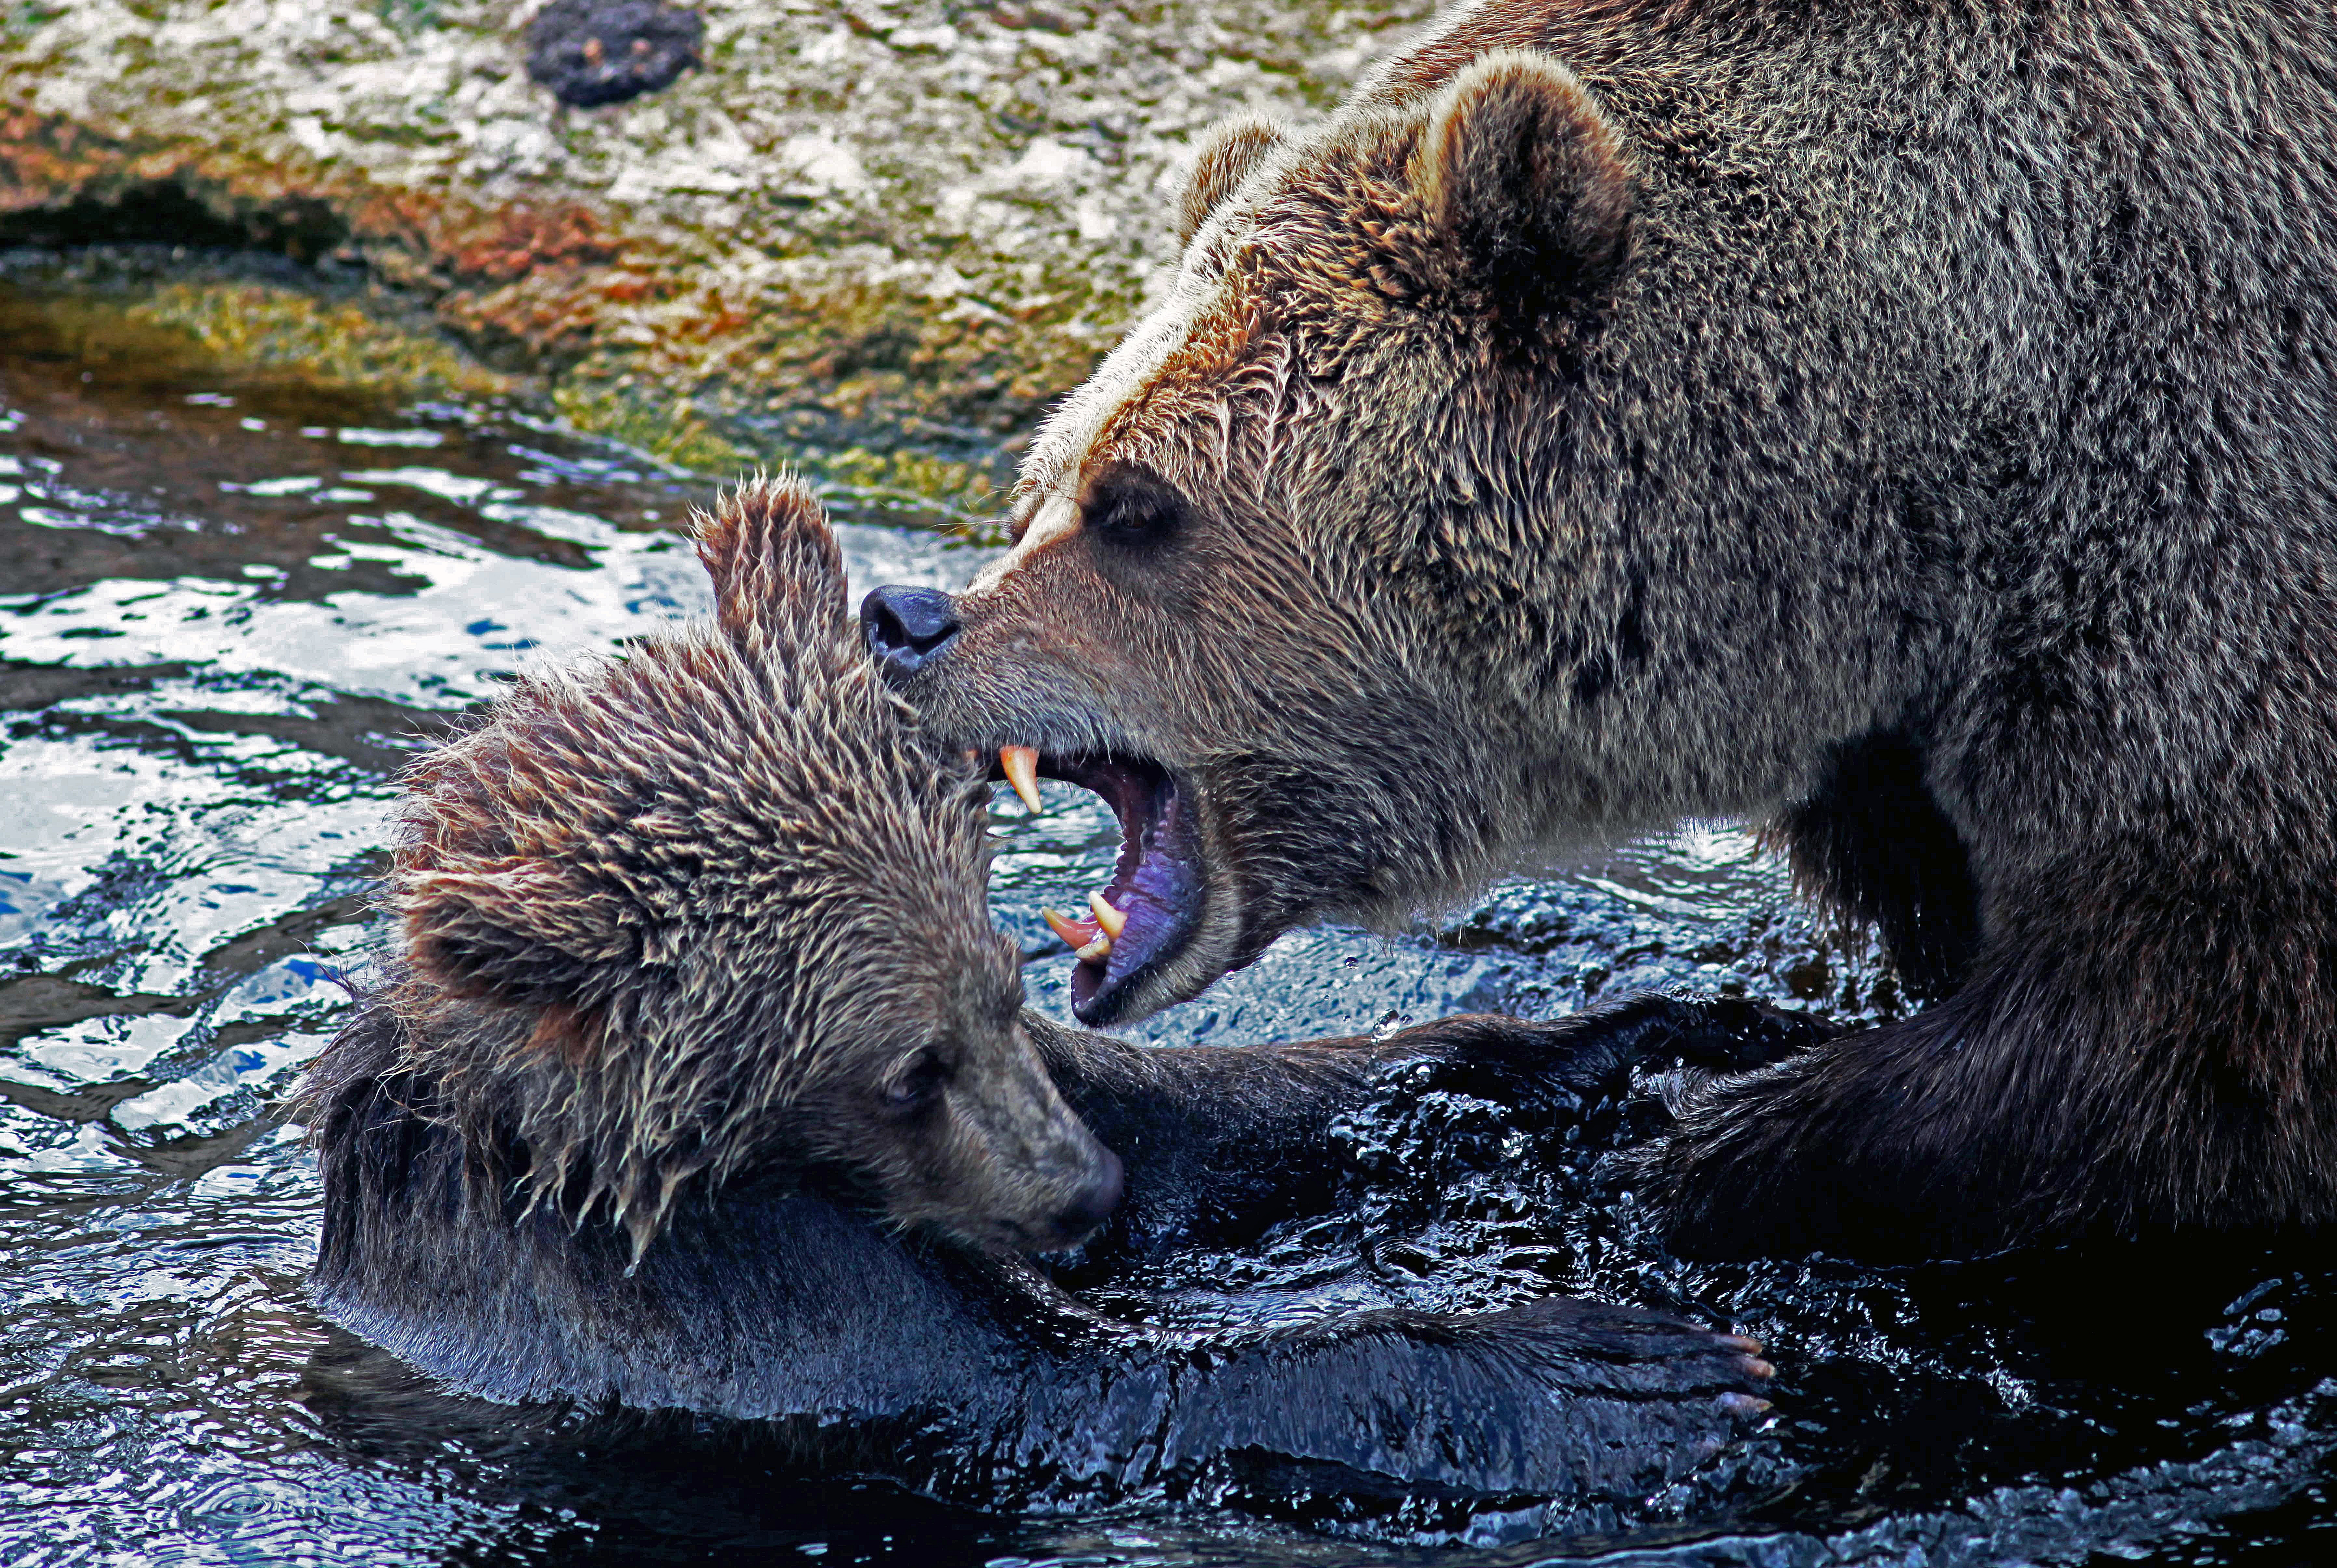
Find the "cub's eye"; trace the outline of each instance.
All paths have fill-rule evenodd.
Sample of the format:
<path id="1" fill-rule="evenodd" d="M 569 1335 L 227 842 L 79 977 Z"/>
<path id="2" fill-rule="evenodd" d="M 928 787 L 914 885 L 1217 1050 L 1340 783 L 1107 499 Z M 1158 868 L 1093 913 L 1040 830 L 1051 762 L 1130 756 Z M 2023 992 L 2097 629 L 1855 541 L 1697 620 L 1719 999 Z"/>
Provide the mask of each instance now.
<path id="1" fill-rule="evenodd" d="M 1081 509 L 1083 527 L 1094 537 L 1116 547 L 1156 546 L 1174 537 L 1184 527 L 1188 510 L 1185 500 L 1174 488 L 1147 471 L 1130 466 L 1107 470 L 1090 486 Z"/>
<path id="2" fill-rule="evenodd" d="M 930 1048 L 917 1051 L 904 1058 L 885 1080 L 879 1095 L 887 1108 L 897 1113 L 908 1113 L 922 1108 L 935 1099 L 953 1076 L 953 1067 L 939 1053 Z"/>

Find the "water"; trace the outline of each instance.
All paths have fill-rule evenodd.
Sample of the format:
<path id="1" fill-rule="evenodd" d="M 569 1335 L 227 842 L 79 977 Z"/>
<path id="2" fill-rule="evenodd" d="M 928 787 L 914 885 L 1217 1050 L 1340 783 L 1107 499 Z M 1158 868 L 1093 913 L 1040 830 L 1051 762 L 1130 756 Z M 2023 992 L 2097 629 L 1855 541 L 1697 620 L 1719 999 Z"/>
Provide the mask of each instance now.
<path id="1" fill-rule="evenodd" d="M 301 1290 L 318 1213 L 314 1165 L 270 1109 L 349 1006 L 339 974 L 364 975 L 381 935 L 367 902 L 396 770 L 416 747 L 526 662 L 611 645 L 707 602 L 679 525 L 704 484 L 493 402 L 401 406 L 298 380 L 227 377 L 99 299 L 0 293 L 0 1560 L 10 1563 L 759 1562 L 1512 1564 L 1600 1551 L 1636 1563 L 2301 1563 L 2337 1556 L 2337 1385 L 2326 1384 L 2337 1292 L 2319 1252 L 2240 1242 L 2178 1256 L 2117 1249 L 1884 1271 L 1818 1262 L 1690 1269 L 1653 1255 L 1630 1203 L 1581 1150 L 1470 1147 L 1478 1106 L 1397 1101 L 1344 1134 L 1382 1183 L 1340 1214 L 1135 1278 L 1080 1279 L 1105 1302 L 1143 1295 L 1171 1322 L 1285 1320 L 1391 1302 L 1465 1310 L 1560 1288 L 1730 1318 L 1772 1341 L 1781 1368 L 1776 1414 L 1697 1487 L 1570 1539 L 1458 1548 L 1353 1539 L 1273 1518 L 1130 1506 L 1104 1518 L 994 1518 L 861 1481 L 790 1477 L 740 1436 L 444 1399 L 315 1316 Z M 1794 908 L 1778 871 L 1736 827 L 1713 823 L 1497 892 L 1435 933 L 1392 941 L 1339 929 L 1296 935 L 1208 996 L 1148 1026 L 1148 1037 L 1234 1042 L 1360 1032 L 1465 1009 L 1554 1012 L 1640 986 L 1692 983 L 1870 1019 L 1902 1007 L 1871 949 L 1833 941 Z M 1117 833 L 1091 799 L 1051 784 L 1043 814 L 1001 807 L 996 914 L 1023 941 L 1035 1004 L 1061 1011 L 1066 964 L 1036 915 L 1105 879 Z M 839 492 L 854 581 L 962 582 L 983 548 Z M 1261 1509 L 1322 1524 L 1302 1498 Z"/>

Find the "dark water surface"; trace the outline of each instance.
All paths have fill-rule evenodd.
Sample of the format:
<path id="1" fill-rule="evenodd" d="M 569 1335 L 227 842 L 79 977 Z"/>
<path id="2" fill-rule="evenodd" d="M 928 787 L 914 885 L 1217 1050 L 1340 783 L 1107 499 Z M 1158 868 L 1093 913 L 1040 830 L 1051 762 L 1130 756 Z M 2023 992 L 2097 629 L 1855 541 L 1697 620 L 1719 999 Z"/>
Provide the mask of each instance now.
<path id="1" fill-rule="evenodd" d="M 314 1164 L 269 1110 L 348 1006 L 335 972 L 363 974 L 381 935 L 365 903 L 396 769 L 416 745 L 527 661 L 610 644 L 706 604 L 706 586 L 676 528 L 704 485 L 505 406 L 390 404 L 285 381 L 223 378 L 95 302 L 0 293 L 0 1563 L 900 1561 L 912 1563 L 1526 1563 L 1604 1551 L 1628 1563 L 2337 1562 L 2330 1470 L 2337 1449 L 2337 1292 L 2323 1252 L 2294 1245 L 2077 1251 L 1887 1271 L 1823 1263 L 1687 1268 L 1659 1257 L 1588 1155 L 1506 1145 L 1460 1159 L 1472 1106 L 1399 1103 L 1348 1129 L 1357 1165 L 1385 1177 L 1354 1211 L 1136 1282 L 1168 1322 L 1298 1318 L 1390 1303 L 1470 1309 L 1563 1288 L 1736 1321 L 1771 1342 L 1782 1372 L 1774 1416 L 1696 1485 L 1566 1538 L 1433 1547 L 1137 1505 L 1101 1518 L 997 1519 L 855 1480 L 791 1478 L 735 1431 L 641 1435 L 589 1416 L 510 1412 L 435 1396 L 317 1318 L 302 1294 L 318 1210 Z M 1635 988 L 1688 983 L 1866 1018 L 1900 1006 L 1870 950 L 1828 942 L 1789 901 L 1780 873 L 1736 827 L 1710 825 L 1497 893 L 1432 938 L 1305 933 L 1147 1034 L 1230 1043 L 1347 1032 L 1470 1009 L 1548 1013 Z M 1045 814 L 1001 808 L 996 913 L 1025 943 L 1034 1001 L 1061 1011 L 1065 960 L 1036 915 L 1105 881 L 1118 834 L 1093 799 L 1051 784 Z M 837 495 L 854 581 L 963 581 L 982 551 Z"/>

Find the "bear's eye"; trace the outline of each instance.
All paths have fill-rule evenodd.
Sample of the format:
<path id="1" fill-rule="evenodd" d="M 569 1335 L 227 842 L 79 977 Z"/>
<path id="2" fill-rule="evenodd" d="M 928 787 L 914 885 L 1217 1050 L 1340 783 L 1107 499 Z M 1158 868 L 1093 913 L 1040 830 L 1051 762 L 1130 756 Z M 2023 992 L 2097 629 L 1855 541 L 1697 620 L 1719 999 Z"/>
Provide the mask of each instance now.
<path id="1" fill-rule="evenodd" d="M 906 1057 L 887 1077 L 881 1092 L 885 1105 L 895 1112 L 909 1114 L 934 1101 L 952 1076 L 953 1068 L 938 1051 L 928 1047 Z"/>
<path id="2" fill-rule="evenodd" d="M 1155 547 L 1176 535 L 1185 523 L 1188 510 L 1182 495 L 1150 472 L 1132 466 L 1120 466 L 1106 471 L 1092 482 L 1081 508 L 1082 525 L 1092 536 L 1117 547 Z"/>

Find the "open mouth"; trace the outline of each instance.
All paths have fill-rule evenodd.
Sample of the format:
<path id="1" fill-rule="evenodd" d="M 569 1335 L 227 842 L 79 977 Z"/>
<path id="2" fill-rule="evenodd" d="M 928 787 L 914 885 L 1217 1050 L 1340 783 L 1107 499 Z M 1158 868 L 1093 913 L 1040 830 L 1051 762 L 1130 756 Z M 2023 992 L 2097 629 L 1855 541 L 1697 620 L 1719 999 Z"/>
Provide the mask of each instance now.
<path id="1" fill-rule="evenodd" d="M 1070 986 L 1073 1014 L 1083 1023 L 1100 1027 L 1121 1016 L 1135 989 L 1168 963 L 1190 940 L 1201 919 L 1206 886 L 1193 806 L 1173 774 L 1154 762 L 1106 755 L 1064 759 L 1043 756 L 1031 746 L 1006 746 L 999 756 L 1003 775 L 1033 811 L 1040 807 L 1035 778 L 1051 777 L 1090 790 L 1110 806 L 1124 838 L 1111 880 L 1080 912 L 1045 911 L 1049 925 L 1079 958 Z"/>

